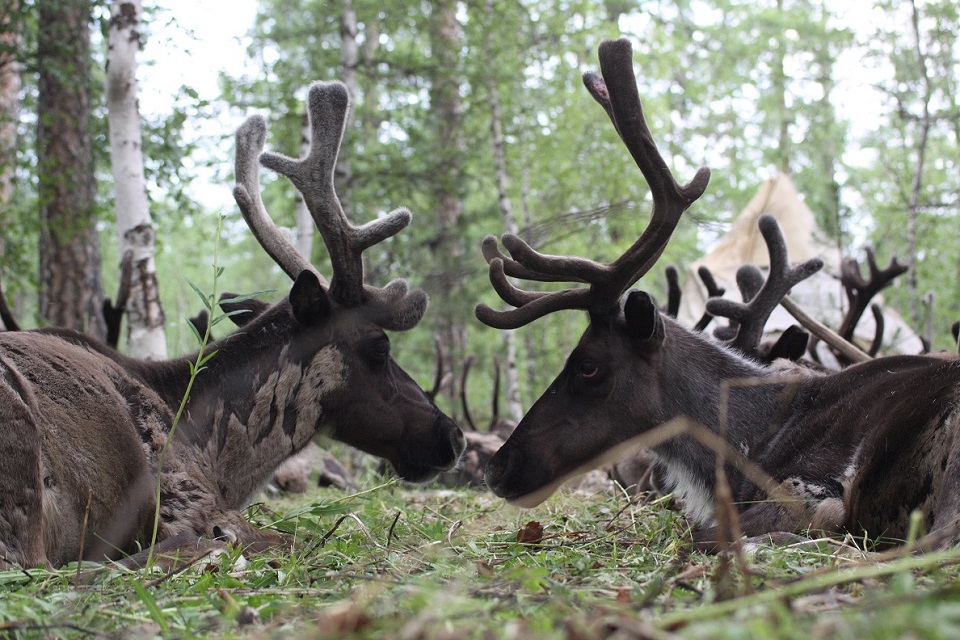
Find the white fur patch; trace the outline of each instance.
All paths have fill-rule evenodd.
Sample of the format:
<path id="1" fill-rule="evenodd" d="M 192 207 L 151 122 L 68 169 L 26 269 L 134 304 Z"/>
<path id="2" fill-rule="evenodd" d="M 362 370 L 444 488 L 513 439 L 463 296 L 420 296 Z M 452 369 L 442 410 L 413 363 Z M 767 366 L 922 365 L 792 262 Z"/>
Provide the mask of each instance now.
<path id="1" fill-rule="evenodd" d="M 303 436 L 312 437 L 322 414 L 320 400 L 329 392 L 343 387 L 346 379 L 346 365 L 342 354 L 335 346 L 327 345 L 317 353 L 303 372 L 302 381 L 297 391 L 296 404 L 298 410 L 295 439 L 299 442 Z"/>
<path id="2" fill-rule="evenodd" d="M 689 519 L 701 526 L 710 526 L 714 525 L 715 506 L 712 494 L 705 485 L 689 473 L 684 467 L 673 465 L 665 464 L 667 488 L 681 504 L 682 509 Z"/>

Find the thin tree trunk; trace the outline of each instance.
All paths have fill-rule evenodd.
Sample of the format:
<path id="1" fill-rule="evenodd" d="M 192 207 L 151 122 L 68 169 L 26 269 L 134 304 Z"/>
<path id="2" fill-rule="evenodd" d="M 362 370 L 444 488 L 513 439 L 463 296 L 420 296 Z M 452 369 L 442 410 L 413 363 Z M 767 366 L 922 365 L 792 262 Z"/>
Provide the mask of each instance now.
<path id="1" fill-rule="evenodd" d="M 444 369 L 455 371 L 465 348 L 465 325 L 461 319 L 457 295 L 462 289 L 462 264 L 464 249 L 457 223 L 463 210 L 463 158 L 464 146 L 462 120 L 462 101 L 460 91 L 460 66 L 461 28 L 456 16 L 457 6 L 456 0 L 433 0 L 430 29 L 431 56 L 433 61 L 430 92 L 431 114 L 435 127 L 435 160 L 432 174 L 434 202 L 439 218 L 438 240 L 435 244 L 435 256 L 438 267 L 439 308 L 443 324 L 440 332 L 447 360 Z M 457 392 L 453 384 L 447 390 L 449 407 L 456 408 Z"/>
<path id="2" fill-rule="evenodd" d="M 128 344 L 131 357 L 157 361 L 166 357 L 165 316 L 160 302 L 155 263 L 155 234 L 150 215 L 145 182 L 140 118 L 138 109 L 137 54 L 140 49 L 139 27 L 142 13 L 141 0 L 115 0 L 112 5 L 108 44 L 106 87 L 111 160 L 114 180 L 115 204 L 120 257 L 132 252 L 132 269 L 126 307 L 128 322 Z"/>
<path id="3" fill-rule="evenodd" d="M 19 0 L 11 0 L 7 13 L 0 15 L 0 90 L 0 225 L 6 227 L 9 220 L 8 205 L 12 199 L 14 170 L 16 162 L 17 136 L 17 122 L 19 111 L 19 92 L 21 87 L 20 66 L 16 54 L 20 47 L 19 25 L 17 18 L 20 8 Z M 5 255 L 5 236 L 0 229 L 0 256 Z M 6 324 L 0 320 L 0 326 Z M 3 327 L 9 329 L 13 327 Z"/>
<path id="4" fill-rule="evenodd" d="M 301 193 L 297 190 L 296 197 L 295 213 L 296 235 L 295 244 L 300 253 L 309 261 L 312 253 L 315 224 Z M 311 136 L 309 119 L 306 113 L 302 115 L 300 153 L 301 157 L 305 157 L 309 151 Z"/>
<path id="5" fill-rule="evenodd" d="M 929 133 L 932 123 L 930 104 L 932 89 L 926 62 L 926 56 L 923 51 L 919 23 L 919 12 L 915 1 L 911 1 L 913 34 L 915 39 L 915 48 L 916 62 L 923 81 L 924 92 L 922 97 L 923 105 L 922 114 L 919 121 L 920 135 L 916 146 L 914 164 L 911 182 L 911 191 L 908 205 L 907 236 L 908 286 L 910 293 L 912 321 L 915 329 L 920 330 L 921 322 L 921 303 L 918 291 L 918 282 L 916 266 L 917 246 L 917 223 L 919 215 L 920 203 Z"/>
<path id="6" fill-rule="evenodd" d="M 341 63 L 343 68 L 341 79 L 347 87 L 353 101 L 358 101 L 360 97 L 357 70 L 359 63 L 359 52 L 357 40 L 358 29 L 357 16 L 352 0 L 341 0 L 341 20 L 340 24 L 341 42 Z M 349 154 L 342 150 L 337 159 L 335 174 L 337 181 L 336 189 L 344 211 L 348 218 L 353 218 L 352 195 L 352 168 L 350 163 Z M 353 125 L 355 109 L 350 109 L 347 114 L 345 128 L 348 132 Z"/>
<path id="7" fill-rule="evenodd" d="M 786 75 L 784 67 L 786 55 L 786 42 L 784 37 L 779 37 L 777 41 L 772 80 L 778 103 L 778 115 L 780 119 L 780 126 L 778 140 L 778 160 L 777 164 L 780 171 L 789 174 L 791 170 L 791 146 L 789 134 L 790 119 L 786 102 Z M 778 12 L 783 13 L 783 0 L 778 0 L 777 5 Z"/>
<path id="8" fill-rule="evenodd" d="M 38 4 L 38 38 L 37 61 L 39 70 L 37 151 L 41 229 L 40 234 L 40 314 L 46 323 L 89 332 L 100 339 L 106 334 L 101 308 L 103 296 L 100 274 L 100 259 L 95 210 L 95 183 L 91 139 L 89 132 L 90 37 L 91 5 L 89 0 L 41 0 Z"/>
<path id="9" fill-rule="evenodd" d="M 507 232 L 518 235 L 519 231 L 509 194 L 509 179 L 504 148 L 504 140 L 502 128 L 502 117 L 498 87 L 491 69 L 497 66 L 492 64 L 487 75 L 488 104 L 491 115 L 491 141 L 498 194 L 498 204 Z M 520 395 L 517 365 L 517 339 L 515 330 L 504 331 L 507 351 L 505 378 L 505 391 L 508 415 L 517 424 L 522 418 L 524 413 Z M 492 56 L 490 33 L 488 30 L 487 35 L 488 54 Z M 492 3 L 488 2 L 488 12 L 493 10 Z"/>
<path id="10" fill-rule="evenodd" d="M 15 52 L 20 49 L 20 39 L 16 17 L 20 6 L 18 0 L 11 0 L 9 13 L 0 15 L 0 87 L 0 205 L 6 205 L 11 199 L 13 188 L 13 180 L 17 139 L 17 121 L 19 113 L 19 93 L 21 86 L 21 67 Z M 2 244 L 0 244 L 0 253 L 2 253 Z"/>

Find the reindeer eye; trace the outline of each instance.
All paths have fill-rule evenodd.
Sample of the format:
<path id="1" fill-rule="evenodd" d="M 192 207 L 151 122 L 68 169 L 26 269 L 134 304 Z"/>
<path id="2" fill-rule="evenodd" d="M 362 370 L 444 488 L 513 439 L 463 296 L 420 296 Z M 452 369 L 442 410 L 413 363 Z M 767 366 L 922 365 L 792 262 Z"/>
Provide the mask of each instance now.
<path id="1" fill-rule="evenodd" d="M 579 363 L 579 374 L 585 379 L 592 379 L 596 378 L 599 372 L 599 365 L 597 361 L 590 359 L 585 359 Z"/>
<path id="2" fill-rule="evenodd" d="M 390 342 L 388 338 L 384 336 L 384 337 L 377 339 L 373 344 L 373 354 L 380 358 L 386 358 L 390 353 Z"/>

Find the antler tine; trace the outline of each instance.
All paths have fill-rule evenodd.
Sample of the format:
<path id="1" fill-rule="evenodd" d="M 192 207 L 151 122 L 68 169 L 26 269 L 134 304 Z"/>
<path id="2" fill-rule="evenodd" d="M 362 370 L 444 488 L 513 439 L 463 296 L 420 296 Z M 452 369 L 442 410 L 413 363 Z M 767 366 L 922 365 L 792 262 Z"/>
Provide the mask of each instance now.
<path id="1" fill-rule="evenodd" d="M 362 305 L 376 289 L 363 286 L 362 251 L 397 233 L 409 224 L 412 218 L 408 210 L 401 208 L 362 226 L 355 227 L 347 220 L 334 187 L 334 172 L 350 103 L 349 95 L 345 85 L 340 82 L 318 83 L 310 87 L 308 95 L 308 110 L 312 134 L 311 146 L 307 157 L 301 160 L 293 159 L 279 154 L 265 153 L 260 156 L 261 164 L 287 177 L 302 194 L 329 253 L 333 267 L 333 275 L 330 286 L 330 296 L 339 303 L 349 307 Z"/>
<path id="2" fill-rule="evenodd" d="M 878 304 L 871 304 L 870 308 L 875 321 L 875 330 L 873 339 L 867 353 L 870 357 L 875 357 L 879 351 L 882 345 L 883 337 L 885 326 L 885 322 L 882 309 Z"/>
<path id="3" fill-rule="evenodd" d="M 504 264 L 504 272 L 511 277 L 534 281 L 548 282 L 565 281 L 586 281 L 564 274 L 555 274 L 540 272 L 528 267 L 500 251 L 497 237 L 488 234 L 481 243 L 481 252 L 488 265 L 495 259 L 500 259 Z M 511 245 L 518 248 L 518 254 L 531 254 L 534 260 L 541 255 L 536 252 L 518 237 L 513 234 L 503 234 L 504 246 Z M 554 256 L 543 255 L 542 257 L 550 258 Z"/>
<path id="4" fill-rule="evenodd" d="M 865 250 L 867 257 L 869 272 L 869 280 L 863 277 L 858 262 L 852 258 L 847 258 L 841 262 L 841 280 L 848 298 L 849 306 L 838 333 L 846 340 L 851 340 L 858 323 L 873 297 L 883 289 L 890 285 L 894 279 L 908 270 L 907 266 L 899 264 L 895 255 L 886 269 L 882 269 L 878 267 L 873 249 L 868 246 Z"/>
<path id="5" fill-rule="evenodd" d="M 742 299 L 745 304 L 750 302 L 762 288 L 764 284 L 764 277 L 759 268 L 751 264 L 746 264 L 739 267 L 735 275 L 736 283 Z M 730 319 L 727 326 L 719 327 L 714 330 L 714 336 L 721 341 L 730 342 L 734 340 L 740 330 L 740 322 Z M 759 346 L 759 336 L 757 336 L 757 344 L 752 347 Z"/>
<path id="6" fill-rule="evenodd" d="M 517 308 L 499 312 L 482 303 L 476 306 L 475 313 L 478 320 L 490 327 L 500 329 L 515 329 L 525 325 L 540 317 L 561 309 L 587 309 L 589 301 L 589 289 L 583 288 L 546 292 L 534 292 L 522 290 L 512 285 L 507 279 L 504 269 L 504 262 L 496 257 L 490 264 L 490 280 L 495 290 L 505 302 Z"/>
<path id="7" fill-rule="evenodd" d="M 679 272 L 676 266 L 672 265 L 668 265 L 665 269 L 665 273 L 668 289 L 668 301 L 666 307 L 666 312 L 669 317 L 676 318 L 678 314 L 682 295 L 679 280 Z"/>
<path id="8" fill-rule="evenodd" d="M 724 299 L 712 299 L 707 301 L 707 310 L 715 316 L 726 317 L 739 323 L 740 327 L 731 345 L 747 353 L 753 353 L 759 344 L 765 324 L 773 310 L 797 283 L 809 277 L 823 267 L 823 261 L 818 258 L 811 259 L 793 268 L 789 264 L 786 245 L 780 226 L 772 216 L 764 215 L 759 220 L 760 231 L 767 245 L 770 258 L 770 270 L 767 279 L 747 304 Z M 755 276 L 749 274 L 749 270 L 744 270 L 743 277 L 738 270 L 738 285 L 743 292 L 748 292 L 757 285 Z"/>
<path id="9" fill-rule="evenodd" d="M 367 306 L 370 311 L 370 320 L 384 329 L 391 331 L 406 331 L 416 326 L 423 317 L 428 305 L 428 296 L 424 291 L 417 289 L 410 291 L 406 281 L 402 279 L 397 279 L 390 282 L 383 288 L 377 288 L 368 286 L 364 287 Z"/>
<path id="10" fill-rule="evenodd" d="M 583 80 L 587 89 L 606 111 L 649 185 L 653 199 L 653 209 L 650 222 L 637 241 L 613 263 L 604 264 L 583 258 L 540 254 L 517 236 L 506 233 L 501 239 L 511 258 L 501 255 L 494 240 L 484 240 L 483 253 L 490 266 L 490 278 L 499 293 L 505 289 L 513 300 L 522 301 L 524 307 L 499 313 L 483 305 L 478 305 L 476 315 L 483 323 L 500 328 L 515 328 L 553 311 L 565 308 L 587 309 L 594 312 L 604 312 L 615 307 L 621 295 L 650 269 L 662 253 L 682 214 L 705 190 L 711 172 L 702 167 L 690 183 L 682 187 L 677 183 L 658 150 L 644 118 L 632 65 L 632 47 L 626 38 L 615 41 L 605 41 L 598 47 L 602 78 L 592 73 L 585 74 Z M 505 280 L 504 275 L 538 281 L 570 281 L 590 284 L 588 289 L 572 289 L 544 294 L 521 291 L 512 286 L 498 285 L 495 279 Z"/>
<path id="11" fill-rule="evenodd" d="M 725 289 L 718 286 L 712 272 L 705 266 L 701 265 L 698 269 L 698 274 L 707 289 L 707 294 L 708 298 L 721 297 L 725 294 Z M 703 331 L 709 324 L 714 316 L 705 311 L 694 327 L 694 331 Z"/>
<path id="12" fill-rule="evenodd" d="M 236 134 L 235 186 L 233 192 L 234 197 L 248 226 L 262 247 L 293 281 L 304 270 L 316 271 L 308 261 L 282 233 L 267 213 L 261 197 L 258 157 L 263 150 L 266 138 L 267 126 L 265 119 L 260 116 L 251 116 L 239 127 Z M 326 280 L 317 274 L 323 284 L 327 286 Z"/>

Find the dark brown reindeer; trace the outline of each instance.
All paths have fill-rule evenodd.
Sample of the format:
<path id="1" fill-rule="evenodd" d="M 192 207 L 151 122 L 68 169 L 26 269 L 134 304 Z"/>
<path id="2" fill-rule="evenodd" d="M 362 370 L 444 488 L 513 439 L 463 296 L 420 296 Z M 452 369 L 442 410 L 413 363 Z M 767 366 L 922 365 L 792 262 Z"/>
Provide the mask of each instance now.
<path id="1" fill-rule="evenodd" d="M 960 364 L 919 356 L 895 356 L 862 363 L 832 375 L 782 376 L 780 369 L 761 364 L 663 316 L 648 293 L 626 290 L 654 265 L 684 211 L 704 192 L 710 173 L 702 168 L 687 186 L 678 185 L 659 153 L 643 117 L 632 68 L 630 43 L 624 39 L 599 46 L 602 77 L 586 73 L 583 82 L 604 108 L 650 186 L 653 202 L 651 222 L 626 254 L 607 265 L 580 258 L 541 255 L 515 236 L 505 235 L 502 240 L 512 257 L 501 254 L 493 237 L 483 242 L 493 287 L 514 309 L 498 312 L 480 304 L 476 314 L 484 324 L 503 329 L 519 327 L 562 308 L 587 310 L 591 322 L 557 378 L 533 406 L 487 467 L 487 483 L 497 495 L 524 507 L 544 501 L 562 482 L 639 436 L 674 419 L 693 421 L 713 434 L 696 439 L 686 432 L 653 447 L 669 484 L 697 529 L 694 540 L 709 549 L 721 536 L 715 527 L 715 453 L 702 440 L 725 441 L 730 452 L 725 467 L 742 532 L 751 537 L 778 531 L 847 530 L 900 541 L 906 537 L 912 511 L 920 510 L 927 530 L 941 533 L 951 543 L 960 511 L 960 402 Z M 550 292 L 523 291 L 511 285 L 506 276 L 539 281 L 587 282 L 589 287 Z M 760 486 L 746 477 L 757 467 L 773 480 L 772 486 L 751 475 Z"/>
<path id="2" fill-rule="evenodd" d="M 362 251 L 400 231 L 411 219 L 403 209 L 356 228 L 345 219 L 333 186 L 333 173 L 350 98 L 342 83 L 318 83 L 311 86 L 307 100 L 313 135 L 309 156 L 300 161 L 268 153 L 260 156 L 261 163 L 288 177 L 305 198 L 335 265 L 330 287 L 275 228 L 260 200 L 257 158 L 263 147 L 267 126 L 261 117 L 250 118 L 238 131 L 235 198 L 250 227 L 271 256 L 295 281 L 287 298 L 265 310 L 241 330 L 208 347 L 212 356 L 190 386 L 190 357 L 156 363 L 131 360 L 76 332 L 57 330 L 0 333 L 0 564 L 62 564 L 81 558 L 96 558 L 134 550 L 151 539 L 156 475 L 160 474 L 159 540 L 215 536 L 244 543 L 279 543 L 279 535 L 249 525 L 238 511 L 284 459 L 307 444 L 320 428 L 335 438 L 389 461 L 403 479 L 422 482 L 455 465 L 464 446 L 462 434 L 391 357 L 386 330 L 407 330 L 418 323 L 428 303 L 424 293 L 397 279 L 381 289 L 362 284 Z M 189 398 L 175 435 L 170 434 L 175 409 L 189 390 Z M 161 450 L 170 445 L 161 467 Z"/>

